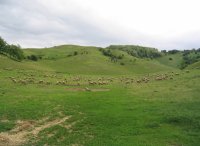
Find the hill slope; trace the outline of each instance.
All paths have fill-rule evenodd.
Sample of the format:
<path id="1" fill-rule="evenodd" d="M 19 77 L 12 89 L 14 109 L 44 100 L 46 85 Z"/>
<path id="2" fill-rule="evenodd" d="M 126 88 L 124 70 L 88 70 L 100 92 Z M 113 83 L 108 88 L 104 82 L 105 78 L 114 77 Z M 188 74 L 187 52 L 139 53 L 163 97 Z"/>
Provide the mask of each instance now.
<path id="1" fill-rule="evenodd" d="M 192 64 L 187 67 L 187 69 L 200 69 L 200 61 L 197 62 Z"/>
<path id="2" fill-rule="evenodd" d="M 43 57 L 36 62 L 28 61 L 29 63 L 33 63 L 38 65 L 58 72 L 62 72 L 70 74 L 117 74 L 150 73 L 164 71 L 169 70 L 173 70 L 173 68 L 162 64 L 158 60 L 144 59 L 140 59 L 132 56 L 127 53 L 120 50 L 113 50 L 113 54 L 123 55 L 123 58 L 119 59 L 113 62 L 110 57 L 103 55 L 99 48 L 95 47 L 76 46 L 72 45 L 64 45 L 62 46 L 58 46 L 50 48 L 40 49 L 24 49 L 25 55 L 34 55 Z"/>
<path id="3" fill-rule="evenodd" d="M 157 59 L 161 64 L 175 68 L 180 68 L 181 63 L 183 59 L 182 58 L 182 53 L 177 53 L 175 54 L 170 54 L 157 58 Z"/>

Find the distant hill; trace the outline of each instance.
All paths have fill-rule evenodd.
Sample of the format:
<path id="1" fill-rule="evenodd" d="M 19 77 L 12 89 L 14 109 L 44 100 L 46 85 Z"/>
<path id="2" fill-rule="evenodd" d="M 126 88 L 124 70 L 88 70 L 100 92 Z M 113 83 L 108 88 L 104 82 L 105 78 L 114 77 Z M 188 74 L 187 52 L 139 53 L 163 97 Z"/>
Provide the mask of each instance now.
<path id="1" fill-rule="evenodd" d="M 17 62 L 8 58 L 4 56 L 0 56 L 0 68 L 8 68 L 10 67 L 15 68 L 30 69 L 52 71 L 65 73 L 70 74 L 84 74 L 88 75 L 92 74 L 105 75 L 120 75 L 143 74 L 160 72 L 165 71 L 177 70 L 180 68 L 195 68 L 199 66 L 198 59 L 199 52 L 195 53 L 194 50 L 188 51 L 186 52 L 182 51 L 174 50 L 167 52 L 161 52 L 154 48 L 130 45 L 112 45 L 108 47 L 104 48 L 87 46 L 67 45 L 62 45 L 60 46 L 55 46 L 50 48 L 46 48 L 34 49 L 35 48 L 24 49 L 23 52 L 25 58 L 22 62 Z M 185 62 L 187 61 L 188 57 L 190 62 Z"/>
<path id="2" fill-rule="evenodd" d="M 154 59 L 144 58 L 138 58 L 131 55 L 125 51 L 117 49 L 110 52 L 115 56 L 123 56 L 114 60 L 110 57 L 103 54 L 101 48 L 95 47 L 80 46 L 68 45 L 63 45 L 61 46 L 56 46 L 51 48 L 35 49 L 25 49 L 23 50 L 26 57 L 33 55 L 37 57 L 37 61 L 33 61 L 29 59 L 26 59 L 21 62 L 16 62 L 4 57 L 0 58 L 1 62 L 4 62 L 4 65 L 0 65 L 1 68 L 10 68 L 8 67 L 17 68 L 32 68 L 38 70 L 44 70 L 60 72 L 71 74 L 99 74 L 106 75 L 119 74 L 119 75 L 151 73 L 157 72 L 168 71 L 173 70 L 173 68 L 165 65 Z"/>

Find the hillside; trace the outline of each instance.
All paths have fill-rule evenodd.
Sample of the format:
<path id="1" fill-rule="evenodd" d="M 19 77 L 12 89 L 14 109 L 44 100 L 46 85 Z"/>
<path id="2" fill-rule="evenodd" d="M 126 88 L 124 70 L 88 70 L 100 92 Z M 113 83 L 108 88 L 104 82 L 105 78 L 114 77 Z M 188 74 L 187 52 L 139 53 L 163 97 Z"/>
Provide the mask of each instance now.
<path id="1" fill-rule="evenodd" d="M 200 69 L 200 61 L 196 62 L 188 66 L 187 69 Z"/>
<path id="2" fill-rule="evenodd" d="M 182 145 L 195 146 L 200 143 L 199 138 L 200 132 L 199 113 L 200 101 L 199 97 L 200 79 L 198 66 L 200 62 L 189 65 L 187 70 L 179 70 L 178 67 L 181 61 L 182 55 L 178 53 L 152 58 L 151 53 L 144 50 L 137 54 L 133 46 L 128 50 L 91 47 L 68 45 L 63 45 L 50 48 L 38 49 L 27 49 L 23 50 L 25 58 L 21 62 L 12 59 L 4 55 L 0 55 L 0 145 L 4 146 L 39 145 L 37 146 L 50 145 L 61 145 L 90 146 L 103 145 L 108 146 L 112 145 L 143 146 L 177 146 Z M 156 50 L 153 54 L 160 54 Z"/>
<path id="3" fill-rule="evenodd" d="M 27 62 L 30 64 L 37 64 L 38 66 L 47 68 L 54 71 L 72 74 L 117 74 L 115 75 L 128 74 L 152 73 L 162 71 L 173 70 L 173 68 L 165 65 L 154 59 L 142 58 L 137 58 L 128 54 L 129 53 L 119 50 L 113 50 L 112 53 L 116 55 L 123 55 L 123 57 L 113 62 L 110 57 L 103 55 L 99 48 L 95 47 L 80 46 L 68 45 L 64 45 L 62 46 L 58 46 L 50 48 L 40 49 L 25 49 L 24 52 L 26 56 L 30 55 L 34 55 L 39 56 L 42 58 L 37 61 L 30 61 L 26 60 L 21 64 L 27 64 Z"/>
<path id="4" fill-rule="evenodd" d="M 183 61 L 182 57 L 182 53 L 177 53 L 175 54 L 168 54 L 158 58 L 157 59 L 161 64 L 175 68 L 180 68 L 181 62 Z"/>

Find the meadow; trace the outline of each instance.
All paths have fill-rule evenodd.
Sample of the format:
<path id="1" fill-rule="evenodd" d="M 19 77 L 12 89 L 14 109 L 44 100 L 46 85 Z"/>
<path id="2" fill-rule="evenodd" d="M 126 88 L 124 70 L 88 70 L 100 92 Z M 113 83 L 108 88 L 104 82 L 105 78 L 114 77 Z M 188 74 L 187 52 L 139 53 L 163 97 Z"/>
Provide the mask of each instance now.
<path id="1" fill-rule="evenodd" d="M 161 58 L 152 60 L 135 58 L 124 52 L 116 51 L 113 53 L 122 53 L 125 57 L 118 62 L 112 63 L 108 57 L 102 55 L 101 52 L 92 47 L 59 46 L 59 47 L 44 49 L 28 49 L 24 51 L 26 55 L 36 54 L 43 58 L 35 62 L 27 60 L 21 62 L 17 62 L 6 57 L 0 55 L 0 146 L 7 146 L 18 145 L 27 146 L 31 145 L 38 146 L 64 146 L 68 145 L 73 146 L 143 146 L 198 146 L 200 142 L 200 71 L 197 67 L 198 63 L 195 64 L 195 68 L 189 67 L 183 70 L 177 68 L 177 63 L 180 59 L 173 58 L 174 63 L 169 62 L 168 57 Z M 73 56 L 74 51 L 78 51 L 78 55 Z M 119 64 L 123 61 L 124 65 Z"/>

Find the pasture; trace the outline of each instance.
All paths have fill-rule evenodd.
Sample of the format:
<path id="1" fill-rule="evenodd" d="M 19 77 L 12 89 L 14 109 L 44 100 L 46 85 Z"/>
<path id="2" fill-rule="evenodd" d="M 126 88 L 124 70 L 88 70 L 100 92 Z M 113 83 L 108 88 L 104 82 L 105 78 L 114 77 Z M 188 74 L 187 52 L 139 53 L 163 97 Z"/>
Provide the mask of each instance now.
<path id="1" fill-rule="evenodd" d="M 25 60 L 19 63 L 4 56 L 0 55 L 0 146 L 67 146 L 138 146 L 197 146 L 200 142 L 200 71 L 198 68 L 198 63 L 188 69 L 180 70 L 177 67 L 180 60 L 176 55 L 164 56 L 163 58 L 153 59 L 138 58 L 131 56 L 125 52 L 118 50 L 111 52 L 115 55 L 123 54 L 123 58 L 113 62 L 109 57 L 105 56 L 95 47 L 88 47 L 72 46 L 60 46 L 53 48 L 35 50 L 31 49 L 24 50 L 25 55 L 35 54 L 43 58 L 37 61 Z M 171 61 L 167 58 L 174 58 Z"/>
<path id="2" fill-rule="evenodd" d="M 1 69 L 0 71 L 0 79 L 1 77 L 0 87 L 0 145 L 65 145 L 79 146 L 80 145 L 112 145 L 165 146 L 192 146 L 198 146 L 200 137 L 200 117 L 199 113 L 200 107 L 200 101 L 199 97 L 200 93 L 200 70 L 168 72 L 162 72 L 149 74 L 133 75 L 71 75 L 62 73 L 17 69 Z"/>

